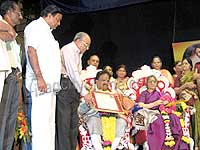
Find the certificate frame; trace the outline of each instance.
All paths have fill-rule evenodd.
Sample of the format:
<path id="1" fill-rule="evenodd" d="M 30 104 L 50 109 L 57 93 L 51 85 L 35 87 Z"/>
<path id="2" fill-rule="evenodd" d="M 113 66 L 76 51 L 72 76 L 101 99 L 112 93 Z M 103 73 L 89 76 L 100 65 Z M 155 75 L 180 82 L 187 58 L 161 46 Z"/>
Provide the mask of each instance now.
<path id="1" fill-rule="evenodd" d="M 96 111 L 105 112 L 121 114 L 124 114 L 123 107 L 122 109 L 121 103 L 118 96 L 115 95 L 117 94 L 106 93 L 97 91 L 93 91 L 95 92 L 92 92 L 92 94 L 94 98 L 94 106 L 93 106 Z"/>

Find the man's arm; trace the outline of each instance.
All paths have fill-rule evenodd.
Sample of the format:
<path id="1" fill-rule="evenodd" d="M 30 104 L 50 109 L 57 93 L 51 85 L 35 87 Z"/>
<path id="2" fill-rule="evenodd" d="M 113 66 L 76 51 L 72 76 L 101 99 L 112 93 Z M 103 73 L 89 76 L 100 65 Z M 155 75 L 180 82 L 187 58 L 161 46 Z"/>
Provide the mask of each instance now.
<path id="1" fill-rule="evenodd" d="M 92 103 L 93 98 L 92 96 L 86 89 L 83 85 L 83 83 L 80 76 L 78 68 L 78 66 L 75 62 L 76 58 L 75 58 L 73 53 L 69 50 L 66 50 L 69 48 L 65 46 L 61 50 L 64 57 L 64 60 L 67 73 L 71 78 L 70 79 L 80 93 L 84 98 L 85 102 L 90 105 L 92 105 L 93 101 Z"/>
<path id="2" fill-rule="evenodd" d="M 16 35 L 16 33 L 14 29 L 9 25 L 0 20 L 0 39 L 4 41 L 11 41 L 15 39 Z"/>
<path id="3" fill-rule="evenodd" d="M 36 49 L 32 48 L 34 47 L 29 46 L 28 49 L 28 55 L 30 63 L 36 77 L 37 81 L 38 88 L 40 92 L 46 92 L 47 90 L 47 85 L 43 78 L 40 68 L 38 60 L 38 55 L 37 57 Z"/>

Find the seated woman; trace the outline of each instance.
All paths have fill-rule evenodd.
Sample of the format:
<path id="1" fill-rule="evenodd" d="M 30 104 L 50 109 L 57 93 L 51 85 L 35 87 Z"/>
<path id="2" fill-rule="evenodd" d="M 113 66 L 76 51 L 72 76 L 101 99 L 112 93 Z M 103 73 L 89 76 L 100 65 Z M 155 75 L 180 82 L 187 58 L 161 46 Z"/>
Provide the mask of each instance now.
<path id="1" fill-rule="evenodd" d="M 191 59 L 189 58 L 185 58 L 182 62 L 182 74 L 177 77 L 175 81 L 175 87 L 174 89 L 179 98 L 180 99 L 184 99 L 188 105 L 192 106 L 196 109 L 196 113 L 192 116 L 191 120 L 192 132 L 191 130 L 192 136 L 193 140 L 194 138 L 195 144 L 195 150 L 198 149 L 200 149 L 200 104 L 197 89 L 196 80 L 199 80 L 199 74 L 195 73 L 192 69 L 193 68 Z"/>
<path id="2" fill-rule="evenodd" d="M 124 93 L 128 88 L 127 84 L 127 80 L 130 78 L 127 77 L 127 73 L 126 66 L 122 64 L 118 66 L 117 65 L 116 72 L 116 81 L 115 79 L 116 89 L 118 90 L 122 93 Z"/>
<path id="3" fill-rule="evenodd" d="M 170 83 L 171 85 L 172 88 L 174 85 L 174 80 L 171 74 L 168 70 L 164 69 L 162 69 L 162 61 L 160 57 L 158 56 L 154 56 L 151 63 L 152 68 L 160 71 L 162 75 L 166 77 Z"/>
<path id="4" fill-rule="evenodd" d="M 176 78 L 178 76 L 182 73 L 182 62 L 180 61 L 176 61 L 173 65 L 174 75 L 173 73 L 174 82 Z"/>
<path id="5" fill-rule="evenodd" d="M 179 118 L 176 115 L 172 114 L 161 114 L 157 116 L 159 118 L 154 121 L 154 122 L 150 124 L 147 130 L 147 140 L 149 147 L 149 149 L 154 150 L 166 150 L 170 149 L 177 150 L 182 148 L 187 149 L 188 149 L 187 145 L 181 142 L 182 133 L 182 129 L 181 127 Z M 169 97 L 162 93 L 157 91 L 156 89 L 157 85 L 157 79 L 154 75 L 150 75 L 152 76 L 147 77 L 147 83 L 146 81 L 147 86 L 147 90 L 143 91 L 139 97 L 138 101 L 138 105 L 141 107 L 146 108 L 153 110 L 157 110 L 168 103 L 170 101 L 170 97 Z"/>

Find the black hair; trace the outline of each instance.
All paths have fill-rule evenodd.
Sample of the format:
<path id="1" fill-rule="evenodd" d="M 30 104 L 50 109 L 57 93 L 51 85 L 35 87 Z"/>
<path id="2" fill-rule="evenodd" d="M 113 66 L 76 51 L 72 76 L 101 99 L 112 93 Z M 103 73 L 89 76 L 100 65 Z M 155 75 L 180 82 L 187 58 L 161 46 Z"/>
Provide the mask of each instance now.
<path id="1" fill-rule="evenodd" d="M 109 76 L 109 80 L 111 76 L 109 72 L 105 70 L 102 71 L 98 72 L 96 76 L 95 81 L 99 79 L 100 77 L 101 76 L 105 74 L 107 74 Z"/>
<path id="2" fill-rule="evenodd" d="M 154 62 L 152 61 L 156 58 L 158 58 L 162 64 L 162 61 L 160 57 L 158 56 L 154 56 L 151 61 L 152 64 Z"/>
<path id="3" fill-rule="evenodd" d="M 108 67 L 113 68 L 109 65 L 107 65 L 103 67 L 103 70 L 107 69 L 105 68 Z"/>
<path id="4" fill-rule="evenodd" d="M 186 59 L 184 58 L 189 58 L 191 56 L 195 53 L 195 48 L 192 46 L 190 46 L 186 48 L 184 52 L 182 60 Z"/>
<path id="5" fill-rule="evenodd" d="M 177 64 L 181 62 L 182 64 L 182 62 L 178 60 L 179 61 L 175 61 L 173 65 L 173 67 L 176 67 Z"/>
<path id="6" fill-rule="evenodd" d="M 119 64 L 116 68 L 116 72 L 117 71 L 121 68 L 123 68 L 127 71 L 126 65 L 122 64 L 120 66 Z"/>
<path id="7" fill-rule="evenodd" d="M 62 12 L 60 8 L 55 5 L 49 5 L 41 11 L 40 15 L 43 17 L 47 17 L 49 13 L 50 14 L 53 16 L 54 16 L 59 13 L 62 14 Z"/>
<path id="8" fill-rule="evenodd" d="M 94 53 L 95 54 L 91 54 L 88 58 L 87 60 L 90 60 L 92 58 L 90 57 L 96 56 L 100 59 L 98 55 Z"/>
<path id="9" fill-rule="evenodd" d="M 197 44 L 193 44 L 193 46 L 196 50 L 196 48 L 200 48 L 200 43 L 195 43 Z"/>
<path id="10" fill-rule="evenodd" d="M 188 60 L 186 61 L 190 64 L 191 68 L 192 71 L 193 65 L 192 60 L 188 57 L 183 59 L 184 60 Z"/>
<path id="11" fill-rule="evenodd" d="M 15 10 L 17 5 L 18 4 L 14 1 L 6 0 L 8 1 L 5 1 L 1 4 L 0 9 L 0 13 L 2 16 L 2 17 L 8 12 L 6 11 L 13 9 L 11 10 Z"/>

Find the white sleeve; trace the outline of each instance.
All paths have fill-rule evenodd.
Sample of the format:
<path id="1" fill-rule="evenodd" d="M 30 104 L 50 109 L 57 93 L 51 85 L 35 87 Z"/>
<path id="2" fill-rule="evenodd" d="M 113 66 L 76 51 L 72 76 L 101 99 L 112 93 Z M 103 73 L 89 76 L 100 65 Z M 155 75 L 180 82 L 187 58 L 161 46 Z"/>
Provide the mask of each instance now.
<path id="1" fill-rule="evenodd" d="M 36 50 L 37 50 L 39 45 L 41 41 L 40 40 L 40 34 L 42 34 L 41 32 L 39 35 L 39 29 L 38 31 L 37 26 L 27 26 L 29 27 L 25 28 L 24 34 L 26 39 L 26 45 L 27 47 L 30 46 L 34 48 Z"/>

